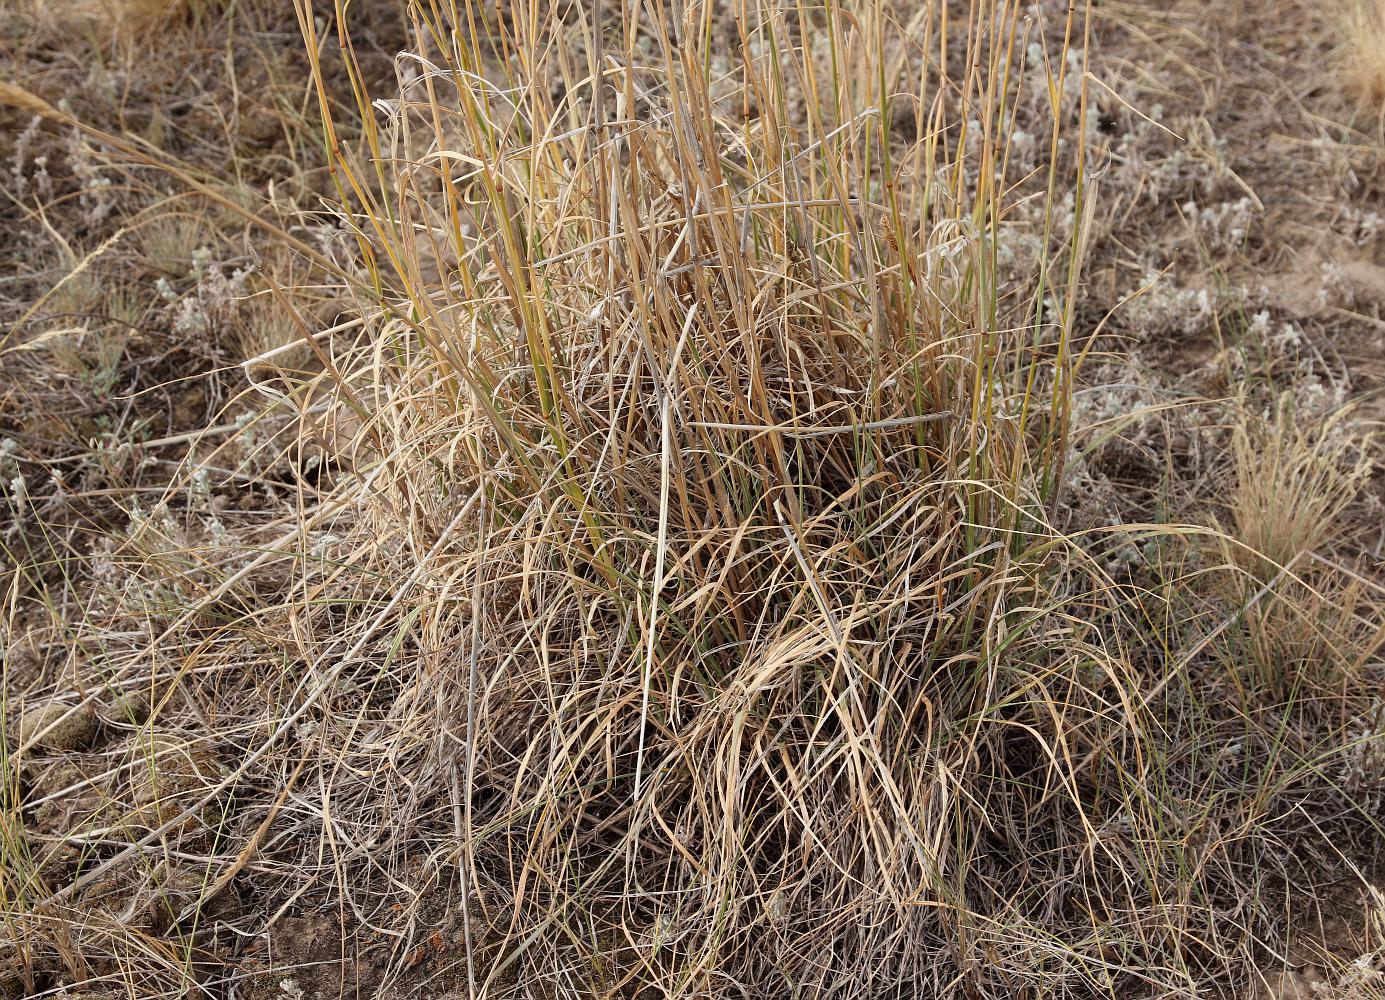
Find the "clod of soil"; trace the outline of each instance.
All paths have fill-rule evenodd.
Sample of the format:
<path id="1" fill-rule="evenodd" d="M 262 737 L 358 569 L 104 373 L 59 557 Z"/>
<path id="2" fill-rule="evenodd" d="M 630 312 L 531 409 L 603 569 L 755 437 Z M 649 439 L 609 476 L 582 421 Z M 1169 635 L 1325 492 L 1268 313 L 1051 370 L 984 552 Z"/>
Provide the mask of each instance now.
<path id="1" fill-rule="evenodd" d="M 94 827 L 108 825 L 113 817 L 109 808 L 111 801 L 107 759 L 98 753 L 75 753 L 58 757 L 36 758 L 26 763 L 24 775 L 29 787 L 25 798 L 27 826 L 35 859 L 43 868 L 47 878 L 61 881 L 76 866 L 84 849 L 68 839 Z"/>
<path id="2" fill-rule="evenodd" d="M 42 661 L 35 651 L 27 644 L 16 642 L 9 646 L 3 653 L 3 669 L 7 686 L 14 691 L 21 691 L 37 680 L 41 672 Z"/>
<path id="3" fill-rule="evenodd" d="M 21 717 L 18 728 L 18 734 L 21 745 L 31 743 L 39 749 L 58 752 L 70 752 L 83 749 L 91 743 L 96 731 L 96 715 L 88 705 L 74 707 L 55 701 L 50 701 L 33 707 L 25 711 Z"/>
<path id="4" fill-rule="evenodd" d="M 150 692 L 144 688 L 118 693 L 113 697 L 111 705 L 106 714 L 111 721 L 119 724 L 140 726 L 147 722 L 152 712 Z"/>
<path id="5" fill-rule="evenodd" d="M 132 749 L 135 761 L 130 800 L 133 807 L 129 817 L 134 823 L 152 828 L 160 826 L 182 811 L 198 795 L 220 780 L 221 760 L 209 747 L 194 745 L 172 733 L 156 731 L 142 734 L 134 741 Z M 179 826 L 180 833 L 196 828 L 200 817 L 194 814 Z"/>
<path id="6" fill-rule="evenodd" d="M 1272 974 L 1257 993 L 1257 997 L 1267 1000 L 1307 1000 L 1316 996 L 1326 988 L 1326 984 L 1320 975 L 1313 975 L 1320 970 L 1308 969 L 1303 971 L 1288 970 Z"/>
<path id="7" fill-rule="evenodd" d="M 14 941 L 6 937 L 0 937 L 0 998 L 7 1000 L 28 995 L 24 970 L 24 962 L 18 947 Z"/>
<path id="8" fill-rule="evenodd" d="M 283 917 L 265 940 L 265 953 L 256 955 L 245 963 L 246 978 L 240 995 L 247 1000 L 279 1000 L 285 996 L 320 997 L 371 995 L 373 969 L 369 963 L 344 960 L 343 935 L 341 925 L 330 916 Z"/>
<path id="9" fill-rule="evenodd" d="M 89 887 L 84 894 L 84 905 L 102 910 L 110 917 L 151 934 L 160 935 L 166 934 L 185 907 L 194 902 L 207 881 L 205 872 L 174 859 L 167 859 L 150 867 L 147 862 L 136 860 L 115 869 Z"/>

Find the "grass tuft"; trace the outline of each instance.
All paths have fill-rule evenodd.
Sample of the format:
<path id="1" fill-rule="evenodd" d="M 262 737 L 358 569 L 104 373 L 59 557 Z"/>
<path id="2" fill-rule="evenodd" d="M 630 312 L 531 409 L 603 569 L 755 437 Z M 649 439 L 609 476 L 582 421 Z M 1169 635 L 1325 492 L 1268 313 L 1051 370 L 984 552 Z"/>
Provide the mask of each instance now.
<path id="1" fill-rule="evenodd" d="M 1341 895 L 1310 888 L 1326 876 L 1360 889 L 1369 941 L 1322 964 L 1324 989 L 1368 999 L 1379 986 L 1378 848 L 1385 791 L 1385 590 L 1380 580 L 1372 354 L 1380 305 L 1348 280 L 1380 238 L 1371 146 L 1326 118 L 1341 92 L 1285 84 L 1287 0 L 1242 9 L 967 0 L 691 3 L 171 3 L 13 7 L 28 67 L 0 95 L 18 137 L 0 179 L 20 242 L 0 289 L 0 599 L 0 995 L 277 996 L 1002 998 L 1249 995 L 1258 983 L 1298 983 L 1304 944 Z M 1325 208 L 1276 190 L 1279 149 L 1310 149 L 1292 183 L 1313 193 L 1338 183 L 1360 202 Z M 1288 262 L 1269 230 L 1320 232 L 1324 245 Z"/>
<path id="2" fill-rule="evenodd" d="M 1385 3 L 1380 0 L 1353 0 L 1348 4 L 1349 15 L 1346 31 L 1348 55 L 1346 69 L 1350 89 L 1361 104 L 1369 110 L 1378 111 L 1381 103 L 1385 101 Z"/>

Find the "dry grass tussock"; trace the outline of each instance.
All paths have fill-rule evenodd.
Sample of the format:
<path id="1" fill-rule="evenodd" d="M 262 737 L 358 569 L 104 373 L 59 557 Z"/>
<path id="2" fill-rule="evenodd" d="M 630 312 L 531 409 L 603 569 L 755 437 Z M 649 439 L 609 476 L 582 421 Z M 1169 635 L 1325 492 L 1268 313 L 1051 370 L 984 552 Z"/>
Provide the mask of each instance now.
<path id="1" fill-rule="evenodd" d="M 167 212 L 132 237 L 164 274 L 191 284 L 168 315 L 203 334 L 255 288 L 238 425 L 206 439 L 161 486 L 129 491 L 120 528 L 90 550 L 92 596 L 60 645 L 12 627 L 6 674 L 62 645 L 55 698 L 9 727 L 0 826 L 0 889 L 15 981 L 36 990 L 35 965 L 139 995 L 303 992 L 247 940 L 324 911 L 356 970 L 329 990 L 506 997 L 1182 996 L 1248 990 L 1289 936 L 1290 886 L 1328 842 L 1345 856 L 1380 833 L 1382 586 L 1354 539 L 1379 446 L 1350 407 L 1309 414 L 1290 394 L 1247 378 L 1217 413 L 1195 476 L 1173 459 L 1184 401 L 1091 416 L 1089 372 L 1112 357 L 1084 279 L 1102 222 L 1108 102 L 1088 71 L 1093 28 L 1078 5 L 856 3 L 819 9 L 754 0 L 740 5 L 614 3 L 504 8 L 415 3 L 395 88 L 385 92 L 304 2 L 296 7 L 334 173 L 330 240 L 282 226 L 349 317 L 329 330 L 272 267 L 221 271 L 184 249 L 204 238 L 196 216 Z M 1091 513 L 1092 470 L 1116 448 L 1164 457 L 1152 476 L 1164 507 L 1135 522 Z M 267 499 L 243 520 L 214 496 L 213 479 L 251 483 Z M 1332 971 L 1344 995 L 1381 995 L 1371 950 L 1362 969 Z M 326 95 L 346 77 L 356 114 Z M 235 200 L 198 181 L 239 226 Z M 452 912 L 447 939 L 431 934 L 439 906 Z M 138 466 L 111 448 L 111 480 Z"/>
<path id="2" fill-rule="evenodd" d="M 1349 83 L 1356 96 L 1369 108 L 1378 109 L 1385 100 L 1385 3 L 1380 0 L 1356 0 L 1348 5 L 1349 17 L 1344 34 L 1347 40 L 1347 63 L 1346 70 Z"/>

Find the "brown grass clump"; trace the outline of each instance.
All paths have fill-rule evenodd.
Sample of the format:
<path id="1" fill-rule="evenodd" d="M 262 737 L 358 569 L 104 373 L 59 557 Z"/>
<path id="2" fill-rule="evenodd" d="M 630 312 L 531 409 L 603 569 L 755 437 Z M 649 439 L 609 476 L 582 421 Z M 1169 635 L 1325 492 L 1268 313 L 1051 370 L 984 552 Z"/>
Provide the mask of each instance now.
<path id="1" fill-rule="evenodd" d="M 1290 398 L 1280 397 L 1261 420 L 1250 416 L 1236 426 L 1233 442 L 1236 481 L 1229 502 L 1234 535 L 1254 557 L 1263 557 L 1261 575 L 1268 578 L 1306 553 L 1317 551 L 1340 532 L 1340 519 L 1365 486 L 1373 470 L 1369 440 L 1351 429 L 1352 413 L 1348 407 L 1319 418 L 1295 412 Z"/>
<path id="2" fill-rule="evenodd" d="M 148 36 L 140 37 L 142 33 L 163 30 L 186 23 L 188 18 L 207 5 L 201 0 L 72 0 L 56 7 L 48 14 L 69 29 L 82 27 L 100 29 L 113 29 L 117 38 L 145 43 L 151 40 Z"/>
<path id="3" fill-rule="evenodd" d="M 1349 86 L 1355 97 L 1369 110 L 1378 114 L 1385 99 L 1385 0 L 1348 0 L 1349 16 L 1346 25 L 1346 72 Z"/>
<path id="4" fill-rule="evenodd" d="M 900 30 L 885 9 L 865 3 L 853 15 L 794 23 L 759 5 L 734 24 L 704 6 L 641 25 L 634 7 L 597 26 L 555 16 L 501 26 L 498 43 L 464 20 L 422 21 L 420 54 L 437 67 L 404 88 L 400 114 L 366 139 L 385 186 L 350 215 L 395 319 L 382 323 L 370 356 L 343 359 L 338 398 L 372 400 L 363 434 L 384 442 L 372 512 L 381 554 L 403 544 L 422 575 L 464 599 L 427 600 L 432 683 L 405 682 L 397 703 L 439 794 L 453 803 L 463 883 L 484 900 L 484 934 L 507 942 L 503 964 L 470 970 L 483 991 L 505 971 L 542 992 L 600 965 L 614 984 L 690 995 L 732 980 L 760 992 L 797 988 L 863 997 L 906 982 L 927 990 L 958 974 L 982 987 L 1084 975 L 1070 954 L 1037 963 L 1023 953 L 1047 894 L 1017 908 L 982 842 L 997 818 L 1037 809 L 1082 825 L 1086 804 L 1062 742 L 1100 747 L 1120 711 L 1094 678 L 1121 676 L 1129 666 L 1082 642 L 1053 587 L 1066 545 L 1045 527 L 1045 503 L 1063 456 L 1063 407 L 1024 389 L 1047 364 L 1069 379 L 1076 361 L 1062 314 L 1042 355 L 1030 351 L 1035 296 L 1064 293 L 1061 279 L 1014 287 L 996 269 L 993 246 L 1006 211 L 1006 108 L 1025 72 L 1016 55 L 1017 9 L 955 34 L 956 54 L 934 71 L 906 50 L 881 67 L 880 33 Z M 898 143 L 896 94 L 918 72 L 945 99 L 923 140 Z M 1080 231 L 1055 248 L 1054 275 L 1079 268 Z M 381 182 L 347 156 L 338 166 L 362 195 Z M 467 746 L 459 781 L 428 747 Z M 709 38 L 739 34 L 740 56 L 718 62 Z M 505 50 L 519 54 L 492 83 L 475 74 Z M 348 761 L 358 753 L 330 723 L 322 738 Z M 1017 851 L 1037 832 L 1029 819 L 1008 831 Z M 941 10 L 928 8 L 918 37 L 938 37 Z M 941 973 L 945 939 L 966 941 Z M 1100 753 L 1079 765 L 1083 776 L 1105 767 Z M 1079 863 L 1078 841 L 1050 849 Z"/>
<path id="5" fill-rule="evenodd" d="M 1174 65 L 1150 45 L 1194 45 L 1221 15 L 1130 5 L 1089 21 L 1081 4 L 998 2 L 408 4 L 406 10 L 300 3 L 178 5 L 188 45 L 227 69 L 225 82 L 94 34 L 101 61 L 62 71 L 63 32 L 30 35 L 37 71 L 0 92 L 21 133 L 4 178 L 27 245 L 0 291 L 0 502 L 4 587 L 0 765 L 0 993 L 96 996 L 455 996 L 509 998 L 1241 996 L 1279 971 L 1313 905 L 1300 888 L 1336 859 L 1360 877 L 1381 827 L 1385 599 L 1365 529 L 1380 451 L 1334 351 L 1291 319 L 1156 258 L 1190 242 L 1228 268 L 1263 236 L 1258 201 L 1210 109 L 1194 100 L 1185 122 L 1136 106 Z M 1379 221 L 1362 204 L 1335 221 L 1344 251 L 1369 253 Z M 129 3 L 130 24 L 173 24 L 164 4 Z M 1103 50 L 1125 30 L 1142 55 L 1132 68 Z M 306 57 L 275 51 L 297 22 Z M 1169 377 L 1164 340 L 1189 371 Z M 70 718 L 81 738 L 50 738 Z"/>
<path id="6" fill-rule="evenodd" d="M 448 803 L 460 891 L 481 901 L 467 932 L 497 952 L 468 950 L 468 976 L 477 990 L 651 989 L 673 997 L 717 992 L 725 982 L 756 994 L 1016 994 L 1115 989 L 1129 976 L 1174 988 L 1164 948 L 1191 949 L 1238 890 L 1176 875 L 1162 829 L 1166 789 L 1197 783 L 1134 692 L 1170 665 L 1115 638 L 1149 610 L 1124 595 L 1049 523 L 1064 481 L 1072 385 L 1083 363 L 1071 311 L 1091 216 L 1084 139 L 1064 127 L 1087 106 L 1079 54 L 1066 48 L 1026 63 L 1018 7 L 955 23 L 930 4 L 906 28 L 872 2 L 820 19 L 756 4 L 732 20 L 695 4 L 679 19 L 617 7 L 600 23 L 550 10 L 537 20 L 418 14 L 421 66 L 357 146 L 336 146 L 353 229 L 384 308 L 368 352 L 340 355 L 329 374 L 337 404 L 365 416 L 358 437 L 372 442 L 369 567 L 405 554 L 414 569 L 373 628 L 388 633 L 410 604 L 424 620 L 424 677 L 398 676 L 390 755 L 432 782 L 419 800 Z M 1024 197 L 1041 228 L 1038 271 L 1002 265 L 999 250 Z M 1305 486 L 1301 515 L 1263 541 L 1311 547 L 1325 509 Z M 1019 120 L 1050 144 L 1031 175 L 1008 175 Z M 325 721 L 319 736 L 349 768 L 370 767 L 348 732 Z M 1116 844 L 1145 845 L 1159 860 L 1129 868 Z M 1203 739 L 1218 720 L 1195 714 L 1180 738 Z M 1208 968 L 1245 961 L 1233 946 L 1202 956 Z M 1075 17 L 1055 37 L 1080 37 Z M 391 828 L 417 826 L 396 809 Z"/>

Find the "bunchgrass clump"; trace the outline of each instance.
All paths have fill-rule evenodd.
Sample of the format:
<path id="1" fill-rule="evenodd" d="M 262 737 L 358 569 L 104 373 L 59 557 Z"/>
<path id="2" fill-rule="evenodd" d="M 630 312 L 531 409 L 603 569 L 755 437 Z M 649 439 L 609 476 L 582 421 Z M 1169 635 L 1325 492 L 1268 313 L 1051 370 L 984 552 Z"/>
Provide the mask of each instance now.
<path id="1" fill-rule="evenodd" d="M 1379 452 L 1311 324 L 1232 286 L 1232 269 L 1264 239 L 1262 205 L 1203 109 L 1137 107 L 1202 40 L 1187 10 L 992 1 L 451 4 L 281 4 L 121 2 L 63 16 L 33 7 L 60 51 L 68 22 L 92 36 L 91 101 L 60 99 L 61 60 L 0 89 L 21 130 L 7 181 L 39 248 L 24 268 L 37 290 L 4 305 L 2 358 L 19 373 L 0 400 L 0 552 L 7 567 L 0 753 L 0 993 L 283 996 L 662 997 L 1041 997 L 1242 995 L 1284 966 L 1315 905 L 1302 887 L 1340 861 L 1363 868 L 1380 834 L 1382 590 L 1361 525 Z M 141 56 L 168 39 L 226 70 L 209 76 Z M 1161 255 L 1190 231 L 1222 284 Z M 56 706 L 83 722 L 79 740 L 35 735 Z M 185 102 L 134 96 L 147 70 L 155 96 L 209 80 Z M 1171 376 L 1164 342 L 1194 357 L 1186 380 Z M 296 14 L 307 58 L 280 60 Z M 1328 978 L 1372 988 L 1361 961 Z"/>
<path id="2" fill-rule="evenodd" d="M 1385 99 L 1385 0 L 1346 0 L 1347 16 L 1344 20 L 1344 30 L 1346 58 L 1345 71 L 1349 87 L 1362 106 L 1379 117 L 1381 104 Z"/>
<path id="3" fill-rule="evenodd" d="M 1173 857 L 1156 720 L 1138 694 L 1151 667 L 1122 637 L 1145 613 L 1051 523 L 1063 496 L 1072 390 L 1086 350 L 1073 325 L 1093 190 L 1085 166 L 1083 19 L 1038 26 L 1012 3 L 957 13 L 926 3 L 907 24 L 874 0 L 844 8 L 556 7 L 498 18 L 489 8 L 415 8 L 417 44 L 388 103 L 362 106 L 363 135 L 349 144 L 329 130 L 350 226 L 383 307 L 370 350 L 338 357 L 330 373 L 339 407 L 356 411 L 377 459 L 362 469 L 372 554 L 416 565 L 385 617 L 424 630 L 428 681 L 399 679 L 390 755 L 421 784 L 410 800 L 437 813 L 467 908 L 468 978 L 481 990 L 719 992 L 728 982 L 757 995 L 1045 994 L 1149 981 L 1171 988 L 1197 974 L 1170 961 L 1214 920 L 1207 888 Z M 1037 270 L 1007 272 L 998 248 L 1023 199 L 1043 249 Z M 1042 167 L 1009 171 L 1020 119 L 1048 142 Z M 363 750 L 338 726 L 318 732 L 349 767 Z"/>

